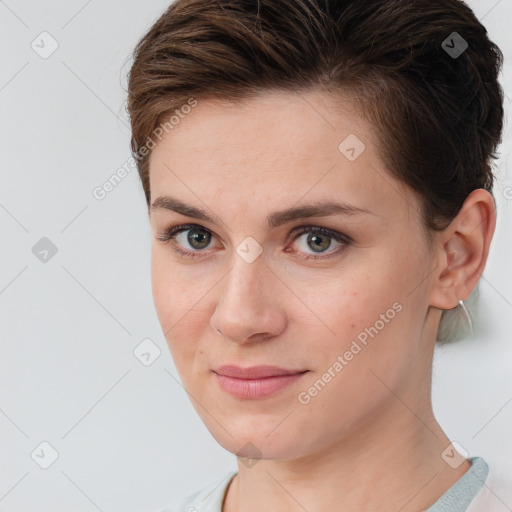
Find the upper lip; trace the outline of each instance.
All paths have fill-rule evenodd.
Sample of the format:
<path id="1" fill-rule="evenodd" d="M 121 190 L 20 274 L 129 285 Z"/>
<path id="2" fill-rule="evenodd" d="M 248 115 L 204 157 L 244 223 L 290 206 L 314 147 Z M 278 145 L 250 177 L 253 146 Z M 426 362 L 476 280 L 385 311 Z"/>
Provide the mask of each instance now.
<path id="1" fill-rule="evenodd" d="M 235 378 L 248 379 L 256 379 L 275 376 L 287 375 L 301 373 L 302 373 L 308 370 L 287 369 L 274 366 L 265 365 L 243 368 L 232 365 L 225 365 L 212 370 L 217 374 Z"/>

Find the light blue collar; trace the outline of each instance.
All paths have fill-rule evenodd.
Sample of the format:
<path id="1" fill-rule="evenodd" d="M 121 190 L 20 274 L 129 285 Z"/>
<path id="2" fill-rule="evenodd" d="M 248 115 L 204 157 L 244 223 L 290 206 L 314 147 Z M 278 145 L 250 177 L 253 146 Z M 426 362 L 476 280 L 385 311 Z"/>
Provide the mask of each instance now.
<path id="1" fill-rule="evenodd" d="M 471 462 L 471 468 L 449 489 L 429 508 L 424 512 L 465 512 L 478 493 L 482 490 L 489 472 L 489 467 L 485 460 L 480 457 L 473 457 L 468 460 Z"/>

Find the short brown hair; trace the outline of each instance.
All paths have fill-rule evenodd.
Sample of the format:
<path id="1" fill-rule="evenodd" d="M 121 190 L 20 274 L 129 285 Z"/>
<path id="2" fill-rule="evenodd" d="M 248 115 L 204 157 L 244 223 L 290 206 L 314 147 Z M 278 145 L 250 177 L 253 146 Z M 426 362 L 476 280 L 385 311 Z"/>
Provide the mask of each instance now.
<path id="1" fill-rule="evenodd" d="M 294 91 L 321 88 L 353 98 L 363 116 L 373 124 L 379 144 L 378 151 L 389 172 L 417 191 L 422 201 L 421 216 L 427 231 L 444 229 L 459 211 L 468 193 L 480 187 L 492 193 L 493 182 L 492 159 L 496 159 L 503 125 L 503 92 L 498 80 L 504 56 L 469 7 L 458 0 L 176 0 L 161 16 L 137 44 L 128 82 L 128 108 L 132 129 L 131 150 L 136 159 L 148 206 L 150 201 L 149 152 L 139 153 L 156 128 L 191 98 L 241 99 L 272 89 Z M 462 53 L 449 52 L 458 44 Z"/>

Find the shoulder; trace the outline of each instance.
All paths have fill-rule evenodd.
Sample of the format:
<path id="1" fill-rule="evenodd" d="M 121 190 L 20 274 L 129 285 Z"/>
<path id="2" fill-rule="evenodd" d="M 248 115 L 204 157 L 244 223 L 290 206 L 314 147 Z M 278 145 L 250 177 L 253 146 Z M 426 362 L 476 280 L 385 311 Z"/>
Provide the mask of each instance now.
<path id="1" fill-rule="evenodd" d="M 229 471 L 224 477 L 193 493 L 174 501 L 166 507 L 154 512 L 221 512 L 223 499 L 228 486 L 232 479 L 236 475 L 236 471 Z"/>
<path id="2" fill-rule="evenodd" d="M 487 477 L 484 481 L 482 488 L 467 509 L 467 512 L 509 512 L 512 508 L 512 475 L 508 474 L 503 469 L 490 465 Z"/>

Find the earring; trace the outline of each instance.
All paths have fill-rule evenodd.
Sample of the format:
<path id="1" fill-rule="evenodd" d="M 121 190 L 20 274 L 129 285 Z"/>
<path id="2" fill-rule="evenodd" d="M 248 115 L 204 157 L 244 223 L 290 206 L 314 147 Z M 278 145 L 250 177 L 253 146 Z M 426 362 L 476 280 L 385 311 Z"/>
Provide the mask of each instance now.
<path id="1" fill-rule="evenodd" d="M 470 331 L 472 336 L 474 334 L 473 323 L 471 315 L 469 311 L 465 305 L 463 300 L 458 300 L 458 304 L 462 309 L 465 315 L 468 322 Z"/>

